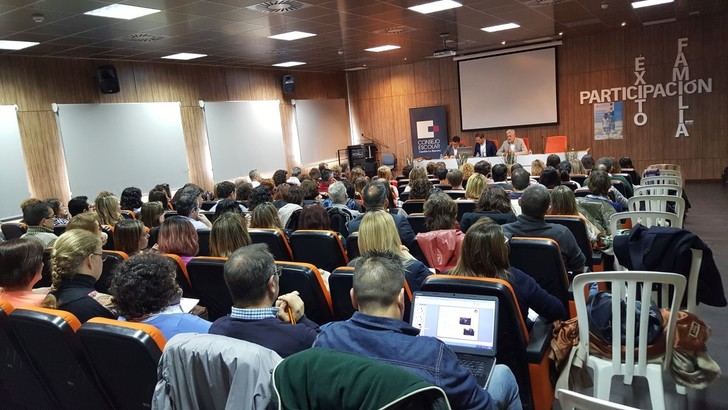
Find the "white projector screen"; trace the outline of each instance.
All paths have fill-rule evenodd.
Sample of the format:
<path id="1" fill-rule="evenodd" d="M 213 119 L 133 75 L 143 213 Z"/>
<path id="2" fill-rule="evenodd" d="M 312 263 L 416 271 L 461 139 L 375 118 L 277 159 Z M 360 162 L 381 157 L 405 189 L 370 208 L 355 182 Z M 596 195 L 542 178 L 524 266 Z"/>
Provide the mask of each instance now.
<path id="1" fill-rule="evenodd" d="M 312 164 L 336 159 L 337 150 L 346 148 L 350 144 L 349 125 L 346 100 L 342 99 L 325 99 L 321 100 L 295 100 L 295 114 L 298 133 L 301 160 L 302 164 Z"/>
<path id="2" fill-rule="evenodd" d="M 556 47 L 492 56 L 458 62 L 461 124 L 462 131 L 497 128 L 558 123 L 558 117 L 556 63 Z"/>
<path id="3" fill-rule="evenodd" d="M 110 191 L 119 196 L 124 188 L 134 186 L 146 192 L 158 183 L 169 183 L 172 188 L 178 188 L 188 181 L 188 167 L 179 102 L 163 103 L 87 104 L 58 104 L 58 117 L 72 196 L 85 195 L 92 199 L 101 191 Z"/>
<path id="4" fill-rule="evenodd" d="M 224 180 L 231 180 L 240 176 L 247 176 L 251 169 L 258 169 L 264 176 L 270 177 L 276 169 L 287 169 L 279 106 L 279 100 L 260 101 L 205 102 L 204 109 L 214 180 L 218 182 Z"/>
<path id="5" fill-rule="evenodd" d="M 26 171 L 15 105 L 1 105 L 0 110 L 0 164 L 2 164 L 2 200 L 0 200 L 0 220 L 16 218 L 20 216 L 20 203 L 31 196 L 29 192 Z"/>

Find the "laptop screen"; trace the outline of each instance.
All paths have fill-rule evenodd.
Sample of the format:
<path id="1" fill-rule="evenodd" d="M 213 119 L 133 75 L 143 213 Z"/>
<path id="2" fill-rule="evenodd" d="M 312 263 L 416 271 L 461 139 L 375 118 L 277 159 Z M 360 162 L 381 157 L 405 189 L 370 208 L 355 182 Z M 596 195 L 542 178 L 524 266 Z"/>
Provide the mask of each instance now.
<path id="1" fill-rule="evenodd" d="M 494 354 L 496 349 L 496 340 L 497 298 L 486 296 L 424 292 L 417 292 L 414 298 L 411 325 L 421 330 L 420 335 L 436 337 L 451 347 L 456 351 L 481 354 Z"/>

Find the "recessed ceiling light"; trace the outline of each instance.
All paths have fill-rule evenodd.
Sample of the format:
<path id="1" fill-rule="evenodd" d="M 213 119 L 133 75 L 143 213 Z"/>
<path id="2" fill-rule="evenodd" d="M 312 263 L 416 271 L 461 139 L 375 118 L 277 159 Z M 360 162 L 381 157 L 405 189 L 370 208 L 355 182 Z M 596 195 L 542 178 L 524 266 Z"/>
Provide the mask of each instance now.
<path id="1" fill-rule="evenodd" d="M 185 60 L 190 60 L 204 57 L 208 56 L 206 54 L 188 53 L 178 53 L 176 54 L 168 55 L 160 58 L 164 59 Z"/>
<path id="2" fill-rule="evenodd" d="M 563 36 L 564 32 L 559 32 L 558 34 L 559 36 Z"/>
<path id="3" fill-rule="evenodd" d="M 381 45 L 383 46 L 379 46 L 365 49 L 365 51 L 374 52 L 383 52 L 398 49 L 400 48 L 400 46 L 394 45 Z"/>
<path id="4" fill-rule="evenodd" d="M 621 27 L 625 27 L 627 24 L 628 23 L 624 21 L 620 23 Z"/>
<path id="5" fill-rule="evenodd" d="M 18 41 L 6 40 L 0 40 L 0 49 L 7 50 L 19 50 L 34 46 L 39 44 L 39 42 Z"/>
<path id="6" fill-rule="evenodd" d="M 501 41 L 501 45 L 505 45 L 506 43 L 505 39 L 504 41 Z"/>
<path id="7" fill-rule="evenodd" d="M 292 67 L 306 64 L 305 62 L 293 61 L 290 61 L 286 62 L 274 64 L 273 65 L 273 66 L 280 67 Z"/>
<path id="8" fill-rule="evenodd" d="M 497 25 L 482 28 L 481 30 L 485 31 L 490 33 L 500 31 L 511 29 L 519 28 L 521 26 L 520 25 L 510 22 L 512 23 L 508 23 Z"/>
<path id="9" fill-rule="evenodd" d="M 366 65 L 362 65 L 364 66 L 353 67 L 344 69 L 344 71 L 356 71 L 365 70 L 367 69 Z"/>
<path id="10" fill-rule="evenodd" d="M 316 34 L 306 32 L 298 31 L 292 31 L 288 32 L 269 36 L 269 38 L 274 39 L 290 41 L 300 39 L 316 36 Z"/>
<path id="11" fill-rule="evenodd" d="M 457 1 L 447 0 L 439 0 L 415 6 L 408 7 L 410 10 L 424 14 L 427 14 L 460 7 L 463 5 Z"/>
<path id="12" fill-rule="evenodd" d="M 647 7 L 664 4 L 671 3 L 675 0 L 643 0 L 641 1 L 635 1 L 631 3 L 632 7 L 636 9 L 639 8 Z"/>
<path id="13" fill-rule="evenodd" d="M 113 4 L 83 13 L 86 15 L 129 20 L 160 12 L 161 10 L 120 4 Z"/>

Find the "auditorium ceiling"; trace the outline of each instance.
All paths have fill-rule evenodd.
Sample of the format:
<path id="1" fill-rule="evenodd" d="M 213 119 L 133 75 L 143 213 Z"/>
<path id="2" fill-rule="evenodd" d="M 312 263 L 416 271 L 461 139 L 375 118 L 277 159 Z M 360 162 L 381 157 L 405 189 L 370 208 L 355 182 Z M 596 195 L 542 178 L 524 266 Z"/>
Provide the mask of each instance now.
<path id="1" fill-rule="evenodd" d="M 161 57 L 177 53 L 199 53 L 207 56 L 187 62 L 194 64 L 258 67 L 269 67 L 277 63 L 296 61 L 307 63 L 290 70 L 335 71 L 365 66 L 372 67 L 430 59 L 436 50 L 451 49 L 461 54 L 605 31 L 619 30 L 694 18 L 704 15 L 728 12 L 728 0 L 677 0 L 673 3 L 633 10 L 628 0 L 459 0 L 463 7 L 427 14 L 420 14 L 407 8 L 429 2 L 426 0 L 257 0 L 127 0 L 119 2 L 95 0 L 0 0 L 0 40 L 34 41 L 40 44 L 22 50 L 0 51 L 4 55 L 87 58 L 103 60 L 162 61 Z M 84 13 L 116 3 L 160 10 L 152 14 L 129 20 L 91 16 Z M 267 37 L 291 31 L 313 32 L 316 36 L 290 41 L 272 39 Z M 514 22 L 519 28 L 489 33 L 480 28 Z M 395 44 L 399 49 L 378 53 L 367 52 L 365 48 Z"/>

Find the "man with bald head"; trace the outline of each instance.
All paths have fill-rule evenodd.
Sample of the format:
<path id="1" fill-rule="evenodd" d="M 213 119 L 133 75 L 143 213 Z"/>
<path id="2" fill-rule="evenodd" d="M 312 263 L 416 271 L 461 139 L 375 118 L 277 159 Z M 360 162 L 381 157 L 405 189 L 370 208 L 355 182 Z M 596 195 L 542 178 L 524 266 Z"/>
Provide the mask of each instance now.
<path id="1" fill-rule="evenodd" d="M 496 154 L 497 155 L 509 154 L 508 153 L 517 155 L 528 154 L 528 150 L 524 142 L 521 138 L 517 138 L 516 134 L 514 129 L 508 129 L 506 132 L 506 139 L 498 150 Z"/>

